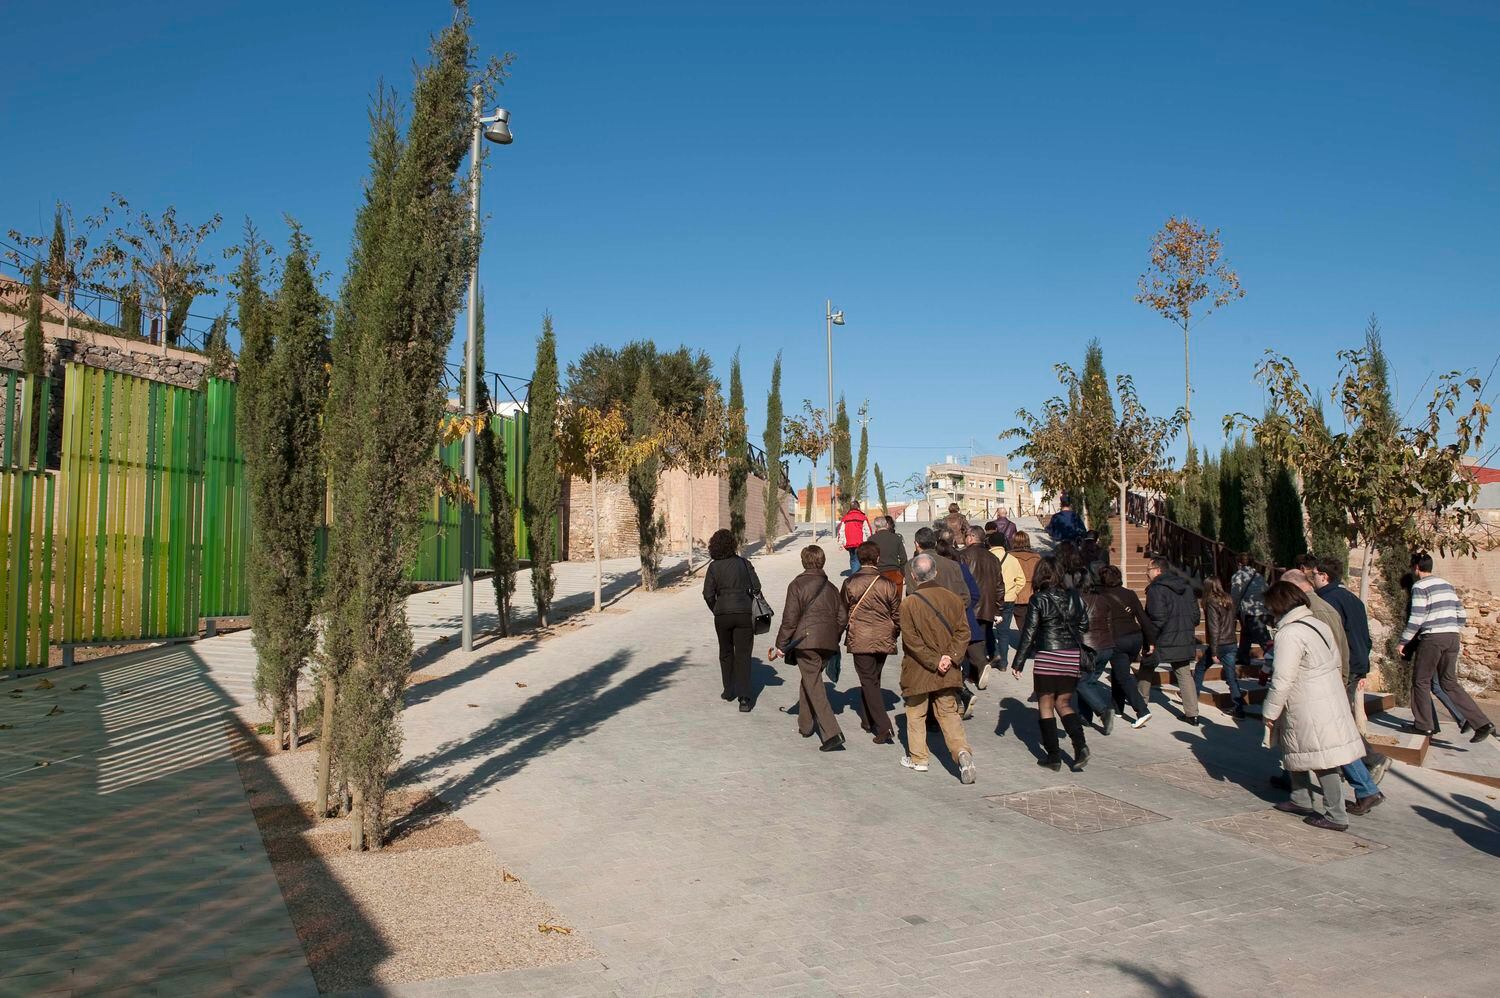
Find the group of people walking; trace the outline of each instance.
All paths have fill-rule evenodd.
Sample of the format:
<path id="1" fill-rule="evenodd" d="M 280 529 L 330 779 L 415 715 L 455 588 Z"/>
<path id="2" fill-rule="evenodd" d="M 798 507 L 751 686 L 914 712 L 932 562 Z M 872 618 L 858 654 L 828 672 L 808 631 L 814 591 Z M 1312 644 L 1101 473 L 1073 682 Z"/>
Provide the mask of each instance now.
<path id="1" fill-rule="evenodd" d="M 973 687 L 986 689 L 997 667 L 1020 679 L 1029 663 L 1041 745 L 1037 765 L 1060 772 L 1066 734 L 1071 769 L 1082 770 L 1091 759 L 1087 728 L 1109 736 L 1118 717 L 1139 729 L 1153 717 L 1149 699 L 1161 666 L 1169 668 L 1181 696 L 1181 720 L 1199 725 L 1199 690 L 1213 664 L 1220 664 L 1233 718 L 1244 719 L 1249 701 L 1238 671 L 1256 645 L 1262 652 L 1259 678 L 1267 688 L 1261 716 L 1287 772 L 1275 781 L 1291 793 L 1277 808 L 1302 815 L 1314 826 L 1344 831 L 1350 814 L 1364 815 L 1385 799 L 1377 787 L 1391 761 L 1371 749 L 1364 737 L 1363 699 L 1372 645 L 1365 605 L 1341 583 L 1342 563 L 1307 555 L 1270 585 L 1250 557 L 1242 555 L 1227 588 L 1213 576 L 1198 586 L 1162 558 L 1150 561 L 1144 604 L 1093 534 L 1063 520 L 1048 557 L 1032 552 L 1028 535 L 1004 514 L 980 527 L 969 524 L 955 504 L 941 521 L 917 531 L 911 557 L 890 516 L 868 517 L 854 504 L 839 529 L 851 565 L 839 587 L 828 578 L 824 549 L 814 544 L 801 550 L 802 572 L 790 583 L 768 660 L 785 659 L 799 671 L 798 730 L 805 737 L 819 736 L 821 751 L 843 751 L 846 741 L 828 698 L 825 676 L 837 681 L 845 651 L 858 677 L 860 725 L 876 744 L 893 744 L 898 736 L 884 701 L 883 673 L 888 657 L 901 653 L 899 687 L 907 719 L 903 767 L 922 773 L 929 769 L 928 724 L 937 727 L 964 783 L 975 782 L 975 762 L 962 722 L 972 716 Z M 1415 660 L 1414 731 L 1436 732 L 1430 693 L 1437 693 L 1476 742 L 1488 737 L 1494 727 L 1456 682 L 1456 654 L 1464 609 L 1450 585 L 1433 575 L 1430 556 L 1414 556 L 1412 597 L 1402 652 Z M 752 602 L 760 593 L 759 579 L 726 530 L 714 534 L 704 592 L 718 632 L 724 699 L 751 711 Z M 1346 805 L 1341 787 L 1348 780 L 1355 799 Z"/>

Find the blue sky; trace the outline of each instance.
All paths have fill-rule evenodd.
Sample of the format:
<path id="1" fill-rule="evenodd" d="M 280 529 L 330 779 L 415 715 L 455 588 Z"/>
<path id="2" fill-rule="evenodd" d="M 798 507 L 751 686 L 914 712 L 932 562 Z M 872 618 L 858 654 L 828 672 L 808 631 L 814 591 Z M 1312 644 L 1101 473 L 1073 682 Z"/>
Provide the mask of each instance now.
<path id="1" fill-rule="evenodd" d="M 645 337 L 707 349 L 724 378 L 734 349 L 742 349 L 756 439 L 772 354 L 785 352 L 787 408 L 826 395 L 822 305 L 829 296 L 849 317 L 836 342 L 836 387 L 871 404 L 872 451 L 892 482 L 947 454 L 1001 449 L 994 436 L 1052 392 L 1051 363 L 1080 360 L 1087 339 L 1101 339 L 1109 372 L 1133 372 L 1149 404 L 1164 412 L 1181 403 L 1181 342 L 1171 326 L 1131 300 L 1152 232 L 1172 213 L 1218 226 L 1248 294 L 1194 333 L 1195 439 L 1217 442 L 1221 414 L 1264 404 L 1250 372 L 1265 348 L 1289 351 L 1315 385 L 1332 383 L 1336 350 L 1357 344 L 1367 315 L 1378 312 L 1405 402 L 1434 370 L 1491 367 L 1500 341 L 1500 8 L 1485 4 L 1180 6 L 1129 16 L 1080 5 L 928 5 L 942 14 L 917 16 L 908 4 L 772 4 L 614 5 L 477 3 L 473 9 L 480 47 L 518 56 L 503 94 L 517 142 L 493 155 L 485 186 L 488 362 L 499 371 L 527 373 L 542 312 L 554 313 L 563 363 L 593 343 Z M 0 174 L 0 228 L 43 228 L 58 197 L 86 213 L 116 189 L 152 212 L 174 202 L 188 220 L 222 212 L 226 245 L 247 215 L 284 244 L 283 213 L 298 218 L 312 238 L 336 291 L 366 163 L 367 99 L 381 77 L 405 89 L 428 37 L 449 15 L 441 0 L 395 4 L 161 3 L 151 5 L 7 3 L 8 69 L 0 79 L 0 125 L 10 141 Z"/>

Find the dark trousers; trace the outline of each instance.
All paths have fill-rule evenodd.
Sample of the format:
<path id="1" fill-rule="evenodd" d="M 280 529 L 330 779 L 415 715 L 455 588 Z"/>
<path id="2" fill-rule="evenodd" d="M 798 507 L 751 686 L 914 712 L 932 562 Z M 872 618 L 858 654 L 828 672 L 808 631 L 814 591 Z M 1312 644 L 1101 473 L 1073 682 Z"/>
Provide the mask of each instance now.
<path id="1" fill-rule="evenodd" d="M 873 654 L 855 653 L 853 659 L 860 686 L 866 728 L 881 738 L 891 737 L 893 733 L 892 723 L 884 702 L 881 676 L 887 655 L 883 653 Z"/>
<path id="2" fill-rule="evenodd" d="M 1095 714 L 1103 716 L 1112 711 L 1111 692 L 1100 680 L 1109 664 L 1109 660 L 1096 652 L 1092 670 L 1085 672 L 1081 671 L 1073 700 L 1075 710 L 1084 724 L 1090 723 Z"/>
<path id="3" fill-rule="evenodd" d="M 723 693 L 744 703 L 751 702 L 751 657 L 753 637 L 753 623 L 751 613 L 744 613 L 715 615 L 714 623 L 719 645 L 719 655 L 723 684 Z"/>
<path id="4" fill-rule="evenodd" d="M 1139 633 L 1122 635 L 1116 638 L 1113 648 L 1099 650 L 1100 658 L 1107 656 L 1110 666 L 1112 694 L 1115 706 L 1121 709 L 1128 703 L 1138 716 L 1143 715 L 1149 708 L 1138 687 L 1132 668 L 1134 660 L 1140 653 L 1144 637 Z"/>
<path id="5" fill-rule="evenodd" d="M 997 644 L 995 623 L 991 620 L 981 620 L 980 624 L 984 635 L 984 643 L 986 658 L 992 661 L 995 657 Z"/>
<path id="6" fill-rule="evenodd" d="M 987 663 L 984 653 L 984 643 L 982 639 L 977 641 L 973 641 L 968 645 L 966 660 L 968 665 L 969 679 L 977 683 Z"/>
<path id="7" fill-rule="evenodd" d="M 1459 685 L 1456 673 L 1460 641 L 1459 635 L 1450 633 L 1423 636 L 1418 641 L 1415 657 L 1411 704 L 1414 724 L 1422 730 L 1435 731 L 1436 721 L 1431 692 L 1434 678 L 1463 719 L 1475 728 L 1483 727 L 1489 721 L 1469 694 Z"/>
<path id="8" fill-rule="evenodd" d="M 824 741 L 841 733 L 827 694 L 823 670 L 826 663 L 833 655 L 833 651 L 817 650 L 807 650 L 799 648 L 794 652 L 800 675 L 798 725 L 799 732 L 804 735 L 811 735 L 815 727 Z"/>

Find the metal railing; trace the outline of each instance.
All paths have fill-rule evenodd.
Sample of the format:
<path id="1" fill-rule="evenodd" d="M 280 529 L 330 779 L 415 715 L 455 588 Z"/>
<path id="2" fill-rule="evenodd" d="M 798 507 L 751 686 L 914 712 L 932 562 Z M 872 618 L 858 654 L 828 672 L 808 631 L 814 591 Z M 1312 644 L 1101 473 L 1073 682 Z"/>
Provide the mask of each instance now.
<path id="1" fill-rule="evenodd" d="M 486 381 L 491 400 L 502 400 L 508 397 L 511 402 L 522 408 L 528 408 L 531 382 L 529 378 L 492 371 L 483 371 L 481 377 Z M 462 403 L 464 391 L 464 369 L 461 364 L 445 363 L 441 377 L 442 388 Z"/>
<path id="2" fill-rule="evenodd" d="M 1167 517 L 1165 502 L 1162 498 L 1131 492 L 1127 494 L 1127 521 L 1146 525 L 1148 532 L 1147 557 L 1164 557 L 1198 582 L 1212 575 L 1218 577 L 1227 588 L 1237 567 L 1238 554 L 1226 544 L 1192 531 Z M 1280 574 L 1274 565 L 1256 560 L 1251 563 L 1269 582 Z"/>

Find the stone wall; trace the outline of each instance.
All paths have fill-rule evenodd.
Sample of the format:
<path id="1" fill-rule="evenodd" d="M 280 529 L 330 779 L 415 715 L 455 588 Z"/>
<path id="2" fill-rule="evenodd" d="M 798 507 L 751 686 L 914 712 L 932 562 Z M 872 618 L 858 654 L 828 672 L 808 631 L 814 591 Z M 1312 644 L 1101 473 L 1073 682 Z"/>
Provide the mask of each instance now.
<path id="1" fill-rule="evenodd" d="M 199 388 L 208 368 L 207 358 L 195 352 L 169 347 L 165 351 L 144 341 L 74 329 L 65 337 L 61 323 L 43 322 L 44 347 L 49 373 L 60 391 L 63 363 L 76 362 L 93 367 L 120 372 L 182 387 Z M 0 368 L 19 370 L 23 367 L 23 317 L 0 312 Z"/>
<path id="2" fill-rule="evenodd" d="M 683 552 L 687 548 L 689 489 L 692 496 L 692 531 L 698 550 L 703 552 L 713 531 L 730 526 L 728 478 L 716 475 L 691 478 L 683 471 L 664 472 L 657 486 L 656 509 L 667 523 L 663 549 L 668 552 Z M 606 558 L 635 556 L 638 552 L 637 520 L 625 480 L 601 480 L 598 484 L 601 554 Z M 593 558 L 593 514 L 589 480 L 576 477 L 569 482 L 569 495 L 565 507 L 567 515 L 567 547 L 569 560 L 588 560 Z M 758 542 L 764 538 L 764 481 L 754 475 L 747 480 L 746 542 Z M 792 532 L 791 496 L 783 496 L 783 534 Z"/>

